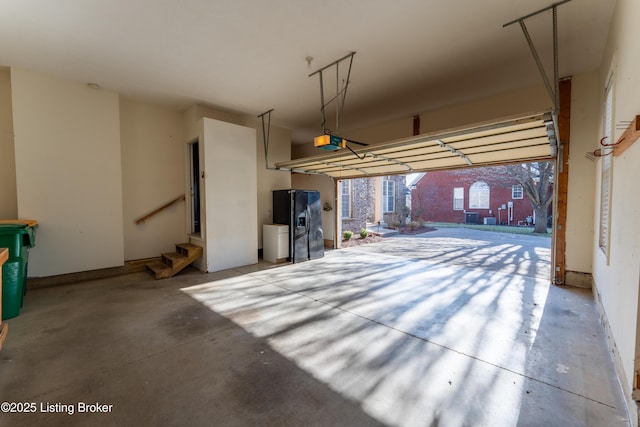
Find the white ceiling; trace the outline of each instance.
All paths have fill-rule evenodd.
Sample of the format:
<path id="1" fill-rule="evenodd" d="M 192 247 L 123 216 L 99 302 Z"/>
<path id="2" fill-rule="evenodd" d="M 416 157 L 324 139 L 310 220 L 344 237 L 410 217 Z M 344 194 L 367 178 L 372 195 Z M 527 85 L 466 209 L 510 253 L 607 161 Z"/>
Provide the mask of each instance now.
<path id="1" fill-rule="evenodd" d="M 321 132 L 319 77 L 307 75 L 351 52 L 356 50 L 341 129 L 354 129 L 382 121 L 424 112 L 438 107 L 541 82 L 525 40 L 517 24 L 503 29 L 503 24 L 552 4 L 551 0 L 228 0 L 0 0 L 0 65 L 38 70 L 78 81 L 95 83 L 124 95 L 182 109 L 196 102 L 230 111 L 257 115 L 273 108 L 272 123 L 293 129 L 293 140 L 301 141 Z M 574 0 L 558 7 L 560 44 L 560 73 L 565 76 L 594 69 L 599 65 L 615 0 Z M 545 63 L 551 64 L 551 11 L 526 21 Z M 309 66 L 306 56 L 314 58 Z"/>

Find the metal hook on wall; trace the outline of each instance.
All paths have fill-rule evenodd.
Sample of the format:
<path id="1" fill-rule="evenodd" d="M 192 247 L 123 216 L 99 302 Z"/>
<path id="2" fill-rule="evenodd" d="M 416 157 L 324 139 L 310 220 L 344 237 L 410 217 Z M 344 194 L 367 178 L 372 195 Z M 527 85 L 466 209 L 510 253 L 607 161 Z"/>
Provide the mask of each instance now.
<path id="1" fill-rule="evenodd" d="M 623 137 L 618 141 L 617 142 L 612 144 L 608 144 L 604 143 L 604 140 L 608 139 L 610 137 L 606 136 L 602 138 L 601 137 L 600 144 L 604 147 L 614 147 L 620 144 L 625 138 Z"/>
<path id="2" fill-rule="evenodd" d="M 591 153 L 587 153 L 593 155 L 593 157 L 603 157 L 611 155 L 614 153 L 614 148 L 621 143 L 624 139 L 624 137 L 615 143 L 609 144 L 605 143 L 605 139 L 606 141 L 610 137 L 606 136 L 600 139 L 599 143 L 603 148 L 596 149 Z"/>
<path id="3" fill-rule="evenodd" d="M 596 158 L 608 156 L 613 154 L 614 152 L 613 148 L 620 144 L 624 139 L 624 137 L 617 142 L 612 144 L 608 144 L 604 142 L 610 137 L 606 136 L 599 140 L 599 145 L 605 148 L 599 148 L 591 152 L 587 152 L 585 155 L 588 159 L 593 160 Z"/>
<path id="4" fill-rule="evenodd" d="M 609 151 L 610 152 L 604 153 L 603 154 L 602 149 L 595 149 L 591 154 L 595 157 L 604 157 L 613 154 L 613 150 Z"/>

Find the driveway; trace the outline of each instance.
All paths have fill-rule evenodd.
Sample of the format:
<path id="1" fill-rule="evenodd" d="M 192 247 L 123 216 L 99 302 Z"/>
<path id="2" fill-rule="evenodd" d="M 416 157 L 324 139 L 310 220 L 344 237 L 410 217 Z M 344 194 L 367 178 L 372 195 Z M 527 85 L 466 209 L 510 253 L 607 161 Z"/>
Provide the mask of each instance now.
<path id="1" fill-rule="evenodd" d="M 359 246 L 360 250 L 389 254 L 409 259 L 422 260 L 436 263 L 477 268 L 544 279 L 550 278 L 550 252 L 551 238 L 542 236 L 492 232 L 461 228 L 442 228 L 424 234 L 389 237 L 380 242 Z"/>

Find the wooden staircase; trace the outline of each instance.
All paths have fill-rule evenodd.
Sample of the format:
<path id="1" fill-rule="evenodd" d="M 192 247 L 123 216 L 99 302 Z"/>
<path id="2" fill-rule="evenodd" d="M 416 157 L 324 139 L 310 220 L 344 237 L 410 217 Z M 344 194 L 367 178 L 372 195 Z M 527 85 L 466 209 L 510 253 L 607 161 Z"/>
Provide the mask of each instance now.
<path id="1" fill-rule="evenodd" d="M 183 243 L 179 244 L 176 244 L 176 251 L 169 253 L 162 253 L 160 261 L 157 261 L 147 264 L 147 268 L 153 272 L 155 276 L 155 279 L 160 279 L 172 277 L 192 263 L 197 259 L 202 256 L 203 252 L 202 247 L 188 243 Z"/>

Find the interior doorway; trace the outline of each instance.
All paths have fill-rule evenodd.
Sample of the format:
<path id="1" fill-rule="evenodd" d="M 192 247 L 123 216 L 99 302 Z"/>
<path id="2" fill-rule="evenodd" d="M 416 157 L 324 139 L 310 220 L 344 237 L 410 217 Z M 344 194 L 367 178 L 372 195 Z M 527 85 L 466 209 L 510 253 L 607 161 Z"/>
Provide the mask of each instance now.
<path id="1" fill-rule="evenodd" d="M 199 236 L 201 232 L 201 225 L 200 180 L 200 164 L 199 141 L 197 140 L 189 144 L 190 172 L 190 208 L 191 213 L 190 224 L 190 230 L 191 234 Z"/>

